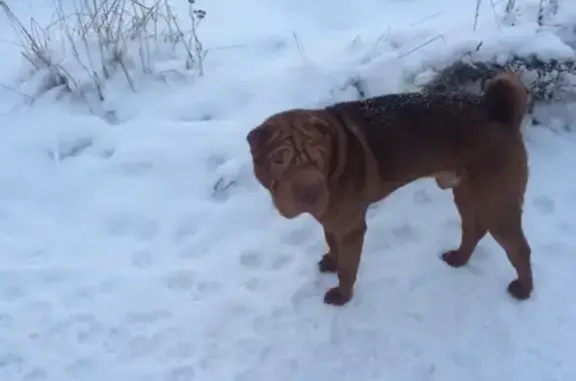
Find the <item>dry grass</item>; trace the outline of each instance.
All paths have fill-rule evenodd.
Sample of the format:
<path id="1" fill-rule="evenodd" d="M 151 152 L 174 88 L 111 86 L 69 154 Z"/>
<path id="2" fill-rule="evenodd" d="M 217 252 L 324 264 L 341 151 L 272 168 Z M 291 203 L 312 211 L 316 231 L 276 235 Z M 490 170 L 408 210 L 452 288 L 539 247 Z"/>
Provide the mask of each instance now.
<path id="1" fill-rule="evenodd" d="M 540 26 L 544 26 L 546 17 L 557 15 L 559 8 L 559 0 L 539 0 L 538 12 L 537 21 Z M 515 18 L 517 4 L 516 0 L 507 0 L 504 12 L 505 12 L 505 18 L 509 23 L 514 24 L 516 17 Z M 482 0 L 477 0 L 477 4 L 481 3 Z M 478 16 L 476 14 L 476 19 Z"/>
<path id="2" fill-rule="evenodd" d="M 65 10 L 61 0 L 55 0 L 56 20 L 49 25 L 43 27 L 33 18 L 25 22 L 15 15 L 5 1 L 0 0 L 0 8 L 6 15 L 18 37 L 23 56 L 32 67 L 35 73 L 45 73 L 39 93 L 55 88 L 61 88 L 81 96 L 86 100 L 90 91 L 95 92 L 100 101 L 104 100 L 106 82 L 120 73 L 135 92 L 134 75 L 159 74 L 154 67 L 155 57 L 170 55 L 172 59 L 181 60 L 181 70 L 199 76 L 203 75 L 206 52 L 197 34 L 199 25 L 206 15 L 205 11 L 197 8 L 194 0 L 188 0 L 187 27 L 183 28 L 168 0 L 155 0 L 151 5 L 139 0 L 75 0 L 73 10 Z"/>

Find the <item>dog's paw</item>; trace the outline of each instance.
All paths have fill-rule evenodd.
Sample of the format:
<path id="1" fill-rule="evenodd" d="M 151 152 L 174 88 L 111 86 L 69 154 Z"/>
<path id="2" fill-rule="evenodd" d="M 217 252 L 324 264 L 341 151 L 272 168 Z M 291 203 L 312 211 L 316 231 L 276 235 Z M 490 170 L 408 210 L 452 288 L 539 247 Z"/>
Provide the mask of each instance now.
<path id="1" fill-rule="evenodd" d="M 325 293 L 324 299 L 324 303 L 337 306 L 341 306 L 347 303 L 351 298 L 351 294 L 349 295 L 344 295 L 338 287 L 336 287 L 329 290 Z"/>
<path id="2" fill-rule="evenodd" d="M 326 253 L 318 263 L 318 268 L 321 273 L 335 273 L 337 270 L 337 262 L 334 256 L 330 255 L 330 253 Z"/>
<path id="3" fill-rule="evenodd" d="M 456 268 L 463 266 L 467 264 L 469 258 L 466 257 L 462 255 L 460 251 L 455 250 L 451 250 L 442 254 L 442 260 L 449 265 Z"/>
<path id="4" fill-rule="evenodd" d="M 516 279 L 509 284 L 507 289 L 510 295 L 512 295 L 515 299 L 520 300 L 525 300 L 529 298 L 531 294 L 532 290 L 532 287 L 529 287 L 525 285 L 517 279 Z"/>

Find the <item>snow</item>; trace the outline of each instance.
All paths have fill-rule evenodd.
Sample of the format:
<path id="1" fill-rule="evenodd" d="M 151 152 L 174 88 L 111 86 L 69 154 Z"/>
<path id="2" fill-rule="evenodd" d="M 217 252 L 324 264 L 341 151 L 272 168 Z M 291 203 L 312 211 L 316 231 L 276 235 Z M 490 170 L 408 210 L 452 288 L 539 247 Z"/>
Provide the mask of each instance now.
<path id="1" fill-rule="evenodd" d="M 108 82 L 104 101 L 93 115 L 76 99 L 52 91 L 31 100 L 38 81 L 23 61 L 12 30 L 0 14 L 0 295 L 0 381 L 84 380 L 166 381 L 357 380 L 568 380 L 576 378 L 576 366 L 571 359 L 576 350 L 576 304 L 571 302 L 574 288 L 576 184 L 570 174 L 576 158 L 576 137 L 563 129 L 574 119 L 555 113 L 555 126 L 534 126 L 526 131 L 531 173 L 525 211 L 525 229 L 533 250 L 535 291 L 530 301 L 516 302 L 504 290 L 515 274 L 501 249 L 490 236 L 482 240 L 468 267 L 451 269 L 439 259 L 440 253 L 459 244 L 459 220 L 449 192 L 439 190 L 431 180 L 421 180 L 407 186 L 372 208 L 363 258 L 353 300 L 343 308 L 322 304 L 323 292 L 337 282 L 335 276 L 318 274 L 316 264 L 326 249 L 320 227 L 308 216 L 283 221 L 253 177 L 245 134 L 271 112 L 297 106 L 312 107 L 358 96 L 348 81 L 357 75 L 366 79 L 369 95 L 406 90 L 409 80 L 430 66 L 439 65 L 485 41 L 479 55 L 499 59 L 517 52 L 565 57 L 575 53 L 551 30 L 537 31 L 533 16 L 536 2 L 516 1 L 523 7 L 514 28 L 497 21 L 489 1 L 482 4 L 477 31 L 472 31 L 475 0 L 363 1 L 353 7 L 343 0 L 254 0 L 200 3 L 209 12 L 201 27 L 203 44 L 211 48 L 202 79 L 166 81 L 136 75 L 136 93 L 119 77 Z M 49 23 L 54 5 L 46 0 L 15 0 L 9 3 L 19 17 L 37 16 L 41 22 Z M 504 2 L 496 2 L 496 11 L 500 13 Z M 175 62 L 157 62 L 168 67 Z"/>

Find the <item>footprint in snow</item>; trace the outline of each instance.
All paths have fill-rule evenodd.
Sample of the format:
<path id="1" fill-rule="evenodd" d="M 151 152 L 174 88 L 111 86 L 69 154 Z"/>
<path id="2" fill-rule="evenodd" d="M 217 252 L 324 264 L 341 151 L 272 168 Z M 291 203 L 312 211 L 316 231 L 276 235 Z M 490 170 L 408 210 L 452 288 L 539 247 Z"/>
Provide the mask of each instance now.
<path id="1" fill-rule="evenodd" d="M 263 262 L 262 255 L 259 251 L 249 250 L 244 252 L 240 255 L 240 262 L 243 266 L 248 268 L 251 269 L 258 269 L 262 266 Z"/>
<path id="2" fill-rule="evenodd" d="M 24 374 L 21 380 L 22 381 L 42 381 L 48 379 L 48 374 L 44 369 L 40 368 L 35 368 L 30 371 Z"/>
<path id="3" fill-rule="evenodd" d="M 194 379 L 195 375 L 195 368 L 191 366 L 183 366 L 174 368 L 167 373 L 165 377 L 165 381 L 190 381 Z"/>
<path id="4" fill-rule="evenodd" d="M 397 243 L 406 243 L 415 242 L 417 239 L 417 235 L 415 229 L 411 226 L 407 224 L 404 224 L 393 228 L 391 232 L 394 239 Z"/>
<path id="5" fill-rule="evenodd" d="M 187 292 L 191 290 L 195 287 L 195 278 L 194 274 L 189 271 L 174 271 L 164 276 L 164 284 L 170 289 L 175 292 Z"/>
<path id="6" fill-rule="evenodd" d="M 541 214 L 548 215 L 553 214 L 555 211 L 555 204 L 553 199 L 547 196 L 538 196 L 533 199 L 532 204 L 537 211 Z"/>
<path id="7" fill-rule="evenodd" d="M 80 379 L 84 378 L 88 376 L 93 372 L 94 368 L 94 363 L 91 359 L 85 358 L 78 358 L 66 367 L 66 373 L 72 377 L 76 379 Z"/>
<path id="8" fill-rule="evenodd" d="M 131 259 L 131 264 L 136 267 L 143 269 L 153 266 L 155 261 L 154 254 L 149 251 L 145 250 L 139 250 L 132 254 Z"/>

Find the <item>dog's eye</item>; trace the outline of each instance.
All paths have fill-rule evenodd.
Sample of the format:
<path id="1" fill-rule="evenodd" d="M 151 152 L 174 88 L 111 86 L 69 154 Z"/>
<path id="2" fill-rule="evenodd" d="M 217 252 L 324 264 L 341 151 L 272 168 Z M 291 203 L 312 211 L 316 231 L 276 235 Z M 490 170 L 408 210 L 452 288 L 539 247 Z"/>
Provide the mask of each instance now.
<path id="1" fill-rule="evenodd" d="M 270 158 L 270 162 L 275 165 L 285 165 L 287 161 L 288 155 L 284 152 L 278 152 L 278 153 L 274 155 Z"/>

